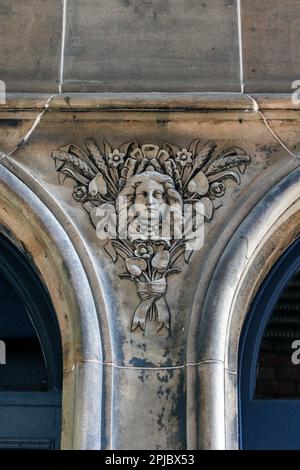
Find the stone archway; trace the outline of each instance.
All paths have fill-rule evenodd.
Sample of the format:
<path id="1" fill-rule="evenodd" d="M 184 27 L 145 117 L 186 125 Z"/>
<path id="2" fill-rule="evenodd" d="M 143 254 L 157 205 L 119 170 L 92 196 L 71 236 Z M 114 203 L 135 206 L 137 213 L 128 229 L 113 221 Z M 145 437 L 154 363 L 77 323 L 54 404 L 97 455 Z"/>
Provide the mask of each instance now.
<path id="1" fill-rule="evenodd" d="M 2 165 L 0 171 L 0 216 L 1 230 L 31 261 L 41 278 L 49 294 L 58 319 L 62 338 L 64 371 L 63 384 L 62 431 L 61 449 L 100 449 L 102 374 L 102 353 L 97 314 L 90 286 L 78 255 L 65 231 L 52 213 L 31 190 Z"/>
<path id="2" fill-rule="evenodd" d="M 196 444 L 199 449 L 237 449 L 239 425 L 238 419 L 238 353 L 240 334 L 254 296 L 270 268 L 286 248 L 300 235 L 300 171 L 298 167 L 277 183 L 253 209 L 233 235 L 215 269 L 205 301 L 202 313 L 198 321 L 198 339 L 197 374 L 192 376 L 188 384 L 188 396 L 195 400 L 196 408 L 189 418 L 188 429 L 197 429 L 197 442 L 194 438 L 191 446 Z M 197 387 L 200 392 L 196 399 Z"/>

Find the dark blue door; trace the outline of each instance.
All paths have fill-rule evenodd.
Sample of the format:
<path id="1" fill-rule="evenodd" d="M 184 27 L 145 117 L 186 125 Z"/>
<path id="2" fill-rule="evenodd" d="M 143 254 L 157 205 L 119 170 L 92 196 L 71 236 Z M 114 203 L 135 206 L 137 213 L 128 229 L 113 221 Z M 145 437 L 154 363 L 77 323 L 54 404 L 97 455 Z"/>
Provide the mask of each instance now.
<path id="1" fill-rule="evenodd" d="M 300 449 L 300 367 L 295 348 L 300 347 L 300 241 L 298 240 L 287 251 L 276 264 L 261 287 L 255 299 L 242 332 L 239 355 L 239 393 L 240 415 L 240 446 L 244 449 Z"/>
<path id="2" fill-rule="evenodd" d="M 62 357 L 60 334 L 58 325 L 47 293 L 37 274 L 24 255 L 20 252 L 5 238 L 0 235 L 0 336 L 1 346 L 0 369 L 0 449 L 58 449 L 60 445 L 61 417 Z"/>

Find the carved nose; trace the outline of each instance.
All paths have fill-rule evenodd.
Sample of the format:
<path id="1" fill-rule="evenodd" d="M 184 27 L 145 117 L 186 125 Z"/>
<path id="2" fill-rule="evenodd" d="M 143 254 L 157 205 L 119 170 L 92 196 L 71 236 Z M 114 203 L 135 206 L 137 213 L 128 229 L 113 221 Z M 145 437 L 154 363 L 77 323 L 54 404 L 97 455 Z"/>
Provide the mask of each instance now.
<path id="1" fill-rule="evenodd" d="M 147 206 L 151 206 L 153 204 L 154 200 L 152 194 L 148 194 L 146 198 L 146 204 Z"/>

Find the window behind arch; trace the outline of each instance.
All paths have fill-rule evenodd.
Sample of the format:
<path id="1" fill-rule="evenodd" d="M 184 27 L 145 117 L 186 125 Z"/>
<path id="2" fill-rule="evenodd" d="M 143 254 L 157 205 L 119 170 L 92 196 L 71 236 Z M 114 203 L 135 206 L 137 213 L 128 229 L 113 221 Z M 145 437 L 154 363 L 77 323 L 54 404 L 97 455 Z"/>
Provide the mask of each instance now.
<path id="1" fill-rule="evenodd" d="M 0 336 L 1 344 L 5 349 L 5 361 L 0 361 L 0 449 L 20 448 L 25 449 L 56 449 L 60 447 L 61 415 L 62 364 L 62 351 L 59 327 L 49 296 L 37 272 L 25 255 L 3 236 L 0 234 Z"/>
<path id="2" fill-rule="evenodd" d="M 0 391 L 45 391 L 50 387 L 46 364 L 41 345 L 33 325 L 24 305 L 7 280 L 0 273 L 0 338 L 4 342 L 6 355 L 5 364 L 0 370 Z"/>
<path id="3" fill-rule="evenodd" d="M 278 399 L 283 398 L 287 399 L 300 398 L 300 365 L 297 359 L 298 356 L 296 348 L 300 349 L 300 272 L 297 272 L 282 293 L 275 306 L 266 326 L 260 347 L 257 368 L 257 373 L 255 394 L 255 398 L 266 398 Z"/>
<path id="4" fill-rule="evenodd" d="M 244 449 L 300 449 L 299 425 L 300 419 L 300 364 L 294 359 L 300 356 L 294 348 L 300 338 L 300 238 L 289 247 L 272 268 L 259 289 L 252 304 L 242 330 L 239 348 L 239 368 L 238 372 L 239 390 L 239 410 L 240 446 Z"/>

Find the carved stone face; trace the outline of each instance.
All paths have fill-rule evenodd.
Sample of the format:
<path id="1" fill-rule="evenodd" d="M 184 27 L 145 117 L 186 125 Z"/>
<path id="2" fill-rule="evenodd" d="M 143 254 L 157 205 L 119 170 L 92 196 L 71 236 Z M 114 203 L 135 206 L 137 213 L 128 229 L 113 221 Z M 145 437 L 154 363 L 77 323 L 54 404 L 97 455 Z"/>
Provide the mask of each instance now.
<path id="1" fill-rule="evenodd" d="M 136 189 L 136 193 L 135 202 L 139 207 L 140 216 L 146 219 L 149 217 L 158 217 L 161 212 L 162 216 L 166 212 L 167 204 L 165 200 L 164 193 L 165 193 L 163 185 L 152 179 L 148 179 L 139 184 Z"/>

